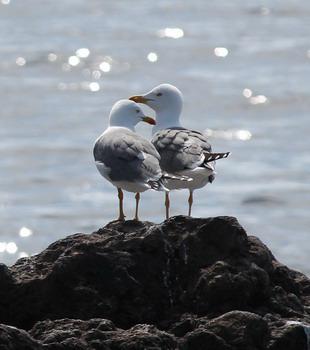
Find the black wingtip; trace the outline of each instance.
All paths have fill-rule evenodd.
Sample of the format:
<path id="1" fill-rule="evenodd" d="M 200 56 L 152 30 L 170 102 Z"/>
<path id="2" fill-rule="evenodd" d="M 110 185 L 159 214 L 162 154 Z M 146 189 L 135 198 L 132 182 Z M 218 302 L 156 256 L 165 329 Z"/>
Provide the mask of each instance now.
<path id="1" fill-rule="evenodd" d="M 232 152 L 228 152 L 224 153 L 205 153 L 205 163 L 212 162 L 220 159 L 227 158 L 230 154 Z"/>
<path id="2" fill-rule="evenodd" d="M 156 181 L 149 181 L 148 183 L 151 188 L 152 189 L 158 191 L 164 191 L 169 192 L 169 189 L 165 187 L 164 182 L 163 184 L 164 179 L 163 177 L 158 180 Z"/>

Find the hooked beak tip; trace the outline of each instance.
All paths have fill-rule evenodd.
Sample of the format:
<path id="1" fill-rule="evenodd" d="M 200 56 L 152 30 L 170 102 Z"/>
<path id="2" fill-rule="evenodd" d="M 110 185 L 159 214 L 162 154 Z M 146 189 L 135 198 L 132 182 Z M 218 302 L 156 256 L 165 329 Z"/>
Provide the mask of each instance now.
<path id="1" fill-rule="evenodd" d="M 150 100 L 142 96 L 138 95 L 137 96 L 133 96 L 128 99 L 137 103 L 139 103 L 148 104 L 146 103 Z"/>
<path id="2" fill-rule="evenodd" d="M 147 123 L 152 125 L 156 125 L 156 123 L 155 119 L 154 119 L 150 117 L 146 116 L 142 118 L 142 122 L 143 121 Z"/>

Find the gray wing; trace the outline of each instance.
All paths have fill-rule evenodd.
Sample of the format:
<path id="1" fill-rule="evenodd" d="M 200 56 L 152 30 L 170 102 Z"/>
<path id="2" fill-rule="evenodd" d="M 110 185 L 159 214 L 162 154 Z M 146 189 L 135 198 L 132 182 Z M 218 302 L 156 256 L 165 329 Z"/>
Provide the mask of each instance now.
<path id="1" fill-rule="evenodd" d="M 206 136 L 199 132 L 186 129 L 179 128 L 177 129 L 165 129 L 158 132 L 154 135 L 152 142 L 155 147 L 161 156 L 160 165 L 163 170 L 172 173 L 188 169 L 193 169 L 203 164 L 205 158 L 203 153 L 211 152 L 211 146 L 208 142 Z"/>
<path id="2" fill-rule="evenodd" d="M 160 156 L 152 144 L 139 135 L 132 132 L 123 131 L 121 132 L 117 130 L 103 135 L 96 141 L 94 148 L 94 157 L 96 162 L 103 163 L 105 167 L 109 168 L 109 178 L 113 181 L 145 182 L 158 180 L 162 175 L 159 163 Z"/>

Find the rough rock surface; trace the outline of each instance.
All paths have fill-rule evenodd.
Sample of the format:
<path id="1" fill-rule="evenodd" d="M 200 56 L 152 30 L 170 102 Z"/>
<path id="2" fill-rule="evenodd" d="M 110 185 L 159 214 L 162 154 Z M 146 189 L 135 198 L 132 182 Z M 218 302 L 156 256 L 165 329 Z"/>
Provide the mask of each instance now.
<path id="1" fill-rule="evenodd" d="M 20 259 L 13 267 L 0 266 L 0 333 L 0 349 L 118 349 L 243 350 L 306 350 L 309 342 L 310 306 L 310 280 L 301 273 L 291 270 L 277 261 L 267 247 L 255 237 L 248 236 L 234 217 L 221 217 L 199 219 L 177 216 L 157 225 L 147 222 L 113 222 L 91 234 L 75 234 L 52 244 L 43 252 L 33 257 Z"/>

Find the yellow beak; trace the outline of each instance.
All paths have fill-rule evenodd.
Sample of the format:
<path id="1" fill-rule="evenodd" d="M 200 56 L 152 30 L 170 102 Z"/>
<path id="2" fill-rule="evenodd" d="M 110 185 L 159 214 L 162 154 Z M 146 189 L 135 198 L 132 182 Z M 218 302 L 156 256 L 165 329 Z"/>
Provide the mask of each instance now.
<path id="1" fill-rule="evenodd" d="M 156 125 L 156 122 L 153 118 L 146 116 L 142 118 L 142 122 L 143 121 L 147 123 L 152 125 Z"/>
<path id="2" fill-rule="evenodd" d="M 142 96 L 138 95 L 137 96 L 133 96 L 128 99 L 137 103 L 140 103 L 147 104 L 147 102 L 151 99 L 148 99 Z"/>

